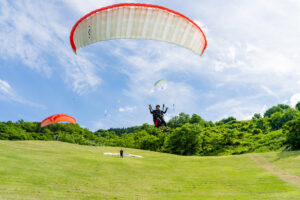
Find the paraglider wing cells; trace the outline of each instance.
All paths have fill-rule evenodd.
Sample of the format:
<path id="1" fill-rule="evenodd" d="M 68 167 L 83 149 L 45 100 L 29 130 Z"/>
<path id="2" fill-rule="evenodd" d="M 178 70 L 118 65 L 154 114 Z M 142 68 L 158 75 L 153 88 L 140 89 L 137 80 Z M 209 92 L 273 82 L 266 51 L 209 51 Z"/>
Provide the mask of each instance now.
<path id="1" fill-rule="evenodd" d="M 154 87 L 163 82 L 165 81 L 163 80 L 157 80 L 159 81 L 155 82 Z"/>
<path id="2" fill-rule="evenodd" d="M 122 3 L 101 8 L 89 13 L 80 19 L 74 26 L 70 35 L 70 43 L 75 53 L 79 49 L 85 46 L 101 41 L 116 39 L 144 39 L 157 40 L 175 44 L 183 47 L 189 49 L 199 55 L 202 55 L 207 45 L 206 37 L 200 27 L 195 22 L 183 15 L 177 12 L 161 6 L 147 4 L 129 3 Z"/>
<path id="3" fill-rule="evenodd" d="M 62 122 L 69 122 L 75 124 L 76 124 L 76 120 L 72 117 L 68 115 L 64 114 L 55 114 L 57 115 L 53 115 L 49 117 L 48 117 L 41 122 L 41 127 L 42 127 L 55 123 L 64 121 Z"/>

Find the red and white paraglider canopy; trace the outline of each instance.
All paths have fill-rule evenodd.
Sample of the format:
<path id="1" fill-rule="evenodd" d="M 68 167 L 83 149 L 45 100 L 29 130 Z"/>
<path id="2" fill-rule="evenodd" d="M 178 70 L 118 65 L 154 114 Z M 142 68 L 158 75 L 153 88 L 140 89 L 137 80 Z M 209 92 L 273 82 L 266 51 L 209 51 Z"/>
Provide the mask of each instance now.
<path id="1" fill-rule="evenodd" d="M 98 9 L 87 14 L 78 21 L 73 28 L 70 35 L 70 43 L 75 53 L 79 49 L 90 44 L 105 40 L 120 39 L 147 39 L 163 41 L 175 44 L 183 47 L 189 49 L 199 55 L 202 55 L 207 45 L 206 37 L 200 27 L 193 21 L 187 17 L 177 12 L 161 6 L 147 4 L 127 3 L 122 3 L 109 6 Z"/>
<path id="2" fill-rule="evenodd" d="M 75 118 L 72 117 L 68 115 L 64 114 L 55 114 L 57 115 L 53 115 L 49 117 L 48 117 L 41 122 L 41 127 L 42 127 L 55 123 L 63 121 L 64 122 L 69 122 L 75 124 L 76 124 L 76 122 Z"/>

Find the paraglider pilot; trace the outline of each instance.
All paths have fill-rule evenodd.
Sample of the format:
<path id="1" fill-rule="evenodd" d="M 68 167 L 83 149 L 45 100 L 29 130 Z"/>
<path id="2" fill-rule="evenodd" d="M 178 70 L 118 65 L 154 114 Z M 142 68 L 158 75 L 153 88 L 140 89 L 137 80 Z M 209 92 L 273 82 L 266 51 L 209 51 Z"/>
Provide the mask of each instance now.
<path id="1" fill-rule="evenodd" d="M 163 110 L 160 110 L 160 105 L 156 105 L 156 110 L 153 110 L 151 104 L 149 106 L 150 113 L 153 115 L 154 126 L 156 127 L 160 127 L 164 125 L 165 126 L 167 131 L 168 131 L 168 127 L 165 121 L 163 115 L 167 112 L 168 108 L 167 106 L 165 110 L 164 109 L 165 105 L 163 103 Z M 161 130 L 162 132 L 162 129 Z"/>

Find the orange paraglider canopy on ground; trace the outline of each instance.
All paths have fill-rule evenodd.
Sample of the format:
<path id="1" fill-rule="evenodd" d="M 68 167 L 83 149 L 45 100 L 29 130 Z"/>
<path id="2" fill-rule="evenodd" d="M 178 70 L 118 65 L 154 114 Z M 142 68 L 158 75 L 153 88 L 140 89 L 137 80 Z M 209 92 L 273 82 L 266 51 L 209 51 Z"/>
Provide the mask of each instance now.
<path id="1" fill-rule="evenodd" d="M 64 114 L 55 114 L 57 115 L 53 115 L 48 117 L 41 122 L 41 127 L 42 127 L 55 123 L 63 121 L 65 122 L 69 122 L 75 124 L 76 124 L 76 122 L 75 118 L 72 117 L 68 115 Z"/>

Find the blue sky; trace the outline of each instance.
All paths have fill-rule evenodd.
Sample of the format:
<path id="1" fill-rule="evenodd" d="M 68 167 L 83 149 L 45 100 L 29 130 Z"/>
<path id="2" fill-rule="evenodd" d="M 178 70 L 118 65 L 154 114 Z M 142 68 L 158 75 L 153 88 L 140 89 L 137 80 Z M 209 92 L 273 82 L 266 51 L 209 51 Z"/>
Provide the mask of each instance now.
<path id="1" fill-rule="evenodd" d="M 223 1 L 215 0 L 207 1 L 189 0 L 117 1 L 83 0 L 55 0 L 51 1 L 21 0 L 16 1 L 0 0 L 0 121 L 16 121 L 20 119 L 27 121 L 40 121 L 52 114 L 62 113 L 74 116 L 79 124 L 92 130 L 103 128 L 133 126 L 152 122 L 152 118 L 147 109 L 148 104 L 167 104 L 170 108 L 175 103 L 175 109 L 171 109 L 166 117 L 168 119 L 180 112 L 197 113 L 207 120 L 216 121 L 229 116 L 234 116 L 241 120 L 250 119 L 254 113 L 262 113 L 268 108 L 279 103 L 293 105 L 300 100 L 300 25 L 300 3 L 296 0 L 275 0 L 271 3 L 267 0 L 231 0 Z M 69 34 L 75 22 L 88 12 L 104 6 L 121 2 L 140 2 L 161 5 L 182 13 L 198 23 L 206 34 L 208 45 L 202 57 L 196 55 L 190 51 L 174 45 L 156 41 L 132 40 L 119 40 L 102 42 L 80 49 L 76 56 L 69 45 Z M 153 89 L 153 84 L 160 79 L 165 79 L 164 89 Z"/>

